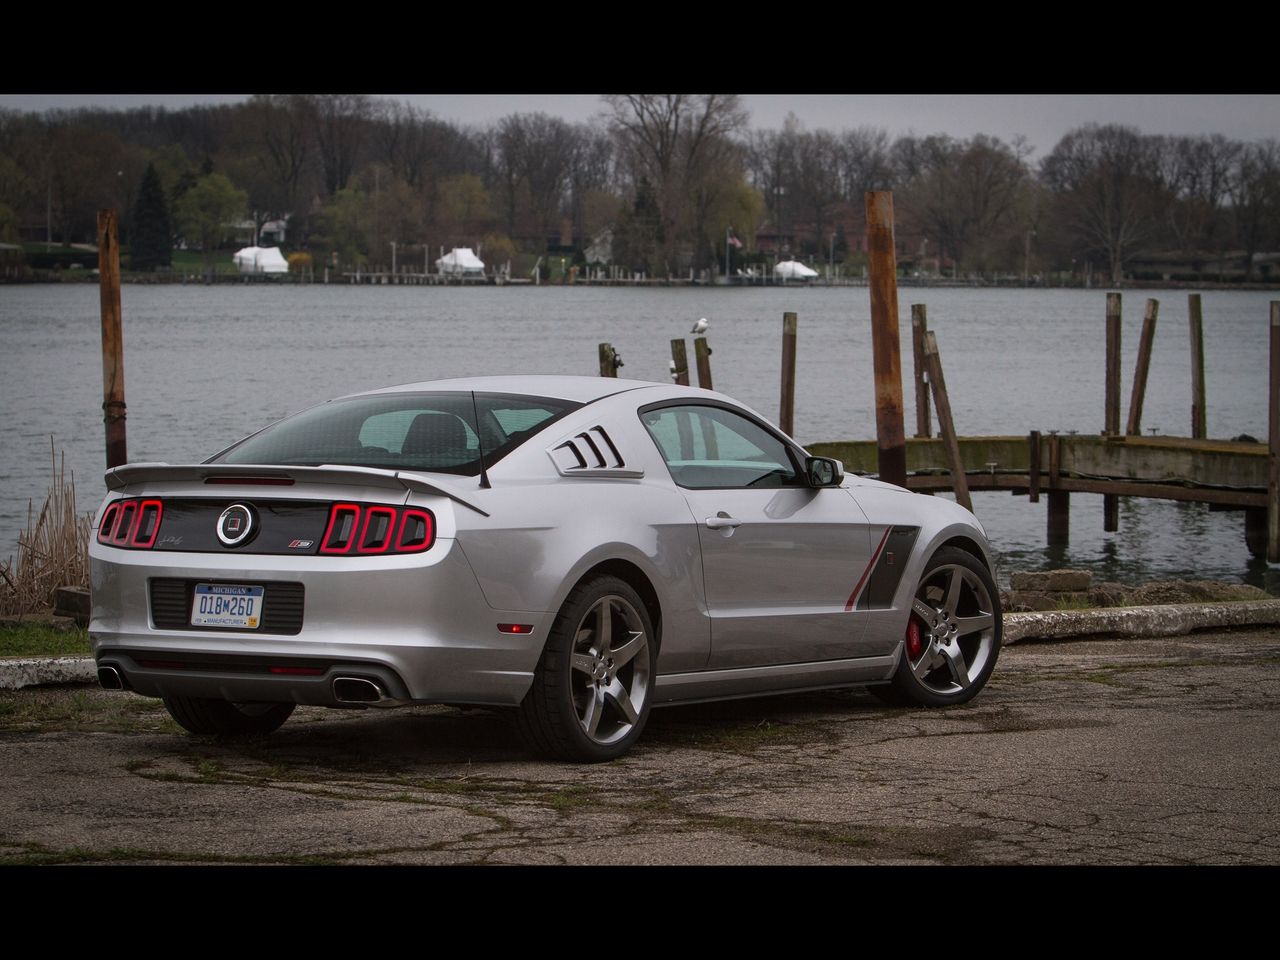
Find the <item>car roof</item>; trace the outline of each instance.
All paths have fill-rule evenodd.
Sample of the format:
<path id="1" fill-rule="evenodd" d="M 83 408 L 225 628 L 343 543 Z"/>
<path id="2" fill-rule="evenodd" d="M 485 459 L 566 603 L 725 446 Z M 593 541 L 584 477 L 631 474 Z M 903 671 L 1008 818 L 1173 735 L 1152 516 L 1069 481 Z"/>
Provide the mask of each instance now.
<path id="1" fill-rule="evenodd" d="M 367 396 L 400 392 L 475 391 L 479 393 L 500 393 L 537 396 L 587 403 L 609 396 L 635 389 L 663 386 L 655 382 L 601 377 L 541 375 L 509 375 L 505 376 L 483 376 L 407 383 L 349 395 L 354 396 Z"/>

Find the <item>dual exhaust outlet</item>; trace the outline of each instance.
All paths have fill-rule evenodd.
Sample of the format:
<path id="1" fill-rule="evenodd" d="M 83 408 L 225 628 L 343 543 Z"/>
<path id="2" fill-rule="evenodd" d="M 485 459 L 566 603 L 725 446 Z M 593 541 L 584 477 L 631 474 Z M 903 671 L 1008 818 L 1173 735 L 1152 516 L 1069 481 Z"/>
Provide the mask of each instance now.
<path id="1" fill-rule="evenodd" d="M 365 678 L 340 676 L 333 679 L 331 686 L 332 695 L 337 703 L 370 706 L 394 706 L 404 702 L 390 696 L 378 682 Z M 116 667 L 108 665 L 98 667 L 97 675 L 100 686 L 108 690 L 126 690 L 124 679 Z"/>

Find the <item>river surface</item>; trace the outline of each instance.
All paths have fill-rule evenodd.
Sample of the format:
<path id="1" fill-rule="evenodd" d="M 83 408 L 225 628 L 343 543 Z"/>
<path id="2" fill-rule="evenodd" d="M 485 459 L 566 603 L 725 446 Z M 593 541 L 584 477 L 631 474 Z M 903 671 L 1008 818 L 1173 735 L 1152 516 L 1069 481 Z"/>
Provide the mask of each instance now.
<path id="1" fill-rule="evenodd" d="M 623 356 L 625 377 L 667 382 L 670 339 L 687 334 L 697 317 L 708 317 L 715 387 L 777 419 L 782 313 L 799 313 L 796 436 L 801 441 L 875 438 L 869 299 L 867 288 L 663 288 L 270 286 L 256 285 L 125 285 L 122 295 L 130 460 L 197 461 L 277 418 L 335 396 L 399 382 L 494 373 L 596 374 L 598 342 L 611 341 Z M 1025 434 L 1033 429 L 1096 433 L 1103 425 L 1105 291 L 915 288 L 900 291 L 906 432 L 914 433 L 909 304 L 924 303 L 940 347 L 957 430 L 963 434 Z M 104 462 L 99 297 L 93 284 L 0 286 L 0 395 L 8 424 L 0 451 L 0 559 L 14 552 L 32 499 L 38 511 L 50 478 L 50 440 L 76 478 L 79 504 L 91 510 L 101 497 Z M 1118 533 L 1103 533 L 1101 496 L 1073 495 L 1069 547 L 1051 552 L 1045 545 L 1046 500 L 978 492 L 974 507 L 1001 555 L 1003 571 L 1070 565 L 1093 569 L 1097 578 L 1134 581 L 1179 576 L 1248 581 L 1280 593 L 1280 579 L 1245 549 L 1243 512 L 1211 512 L 1203 505 L 1122 498 Z M 1267 436 L 1269 291 L 1204 293 L 1208 430 L 1211 437 Z M 1183 291 L 1124 291 L 1122 411 L 1127 409 L 1145 298 L 1162 301 L 1143 415 L 1143 429 L 1188 436 L 1191 401 L 1187 298 Z"/>

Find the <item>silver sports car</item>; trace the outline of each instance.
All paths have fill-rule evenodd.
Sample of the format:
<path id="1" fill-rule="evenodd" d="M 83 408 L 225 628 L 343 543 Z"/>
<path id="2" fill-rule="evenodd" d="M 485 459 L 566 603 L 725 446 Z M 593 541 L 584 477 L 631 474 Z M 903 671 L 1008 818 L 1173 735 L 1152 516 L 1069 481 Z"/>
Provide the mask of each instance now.
<path id="1" fill-rule="evenodd" d="M 953 502 L 845 474 L 837 461 L 810 456 L 757 413 L 713 391 L 621 379 L 519 376 L 414 383 L 336 399 L 277 422 L 197 465 L 137 463 L 111 469 L 93 537 L 91 638 L 102 685 L 161 698 L 180 725 L 198 734 L 265 734 L 282 724 L 298 703 L 353 708 L 445 703 L 511 708 L 527 744 L 544 755 L 581 761 L 615 758 L 636 742 L 654 705 L 860 685 L 898 702 L 946 706 L 972 699 L 993 671 L 1001 641 L 1001 613 L 986 536 L 974 516 Z"/>

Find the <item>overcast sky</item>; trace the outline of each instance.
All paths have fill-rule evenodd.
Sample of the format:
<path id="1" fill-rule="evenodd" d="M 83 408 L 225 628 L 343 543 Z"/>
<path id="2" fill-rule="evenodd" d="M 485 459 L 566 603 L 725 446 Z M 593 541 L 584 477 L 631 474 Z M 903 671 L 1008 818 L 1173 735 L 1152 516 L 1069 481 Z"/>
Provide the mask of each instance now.
<path id="1" fill-rule="evenodd" d="M 1150 95 L 1124 94 L 938 95 L 750 94 L 742 96 L 756 128 L 779 128 L 790 111 L 795 113 L 806 129 L 838 130 L 866 125 L 886 128 L 891 135 L 943 133 L 962 138 L 981 132 L 1009 140 L 1022 134 L 1042 157 L 1067 130 L 1088 122 L 1130 124 L 1147 133 L 1166 134 L 1218 133 L 1246 141 L 1280 136 L 1280 94 Z M 397 96 L 450 120 L 481 125 L 511 113 L 540 111 L 582 122 L 601 112 L 600 98 L 593 94 L 418 94 Z M 176 95 L 114 94 L 0 94 L 0 107 L 34 110 L 88 105 L 125 108 L 157 103 L 175 109 L 197 103 L 227 103 L 245 99 L 243 95 L 180 94 Z"/>

